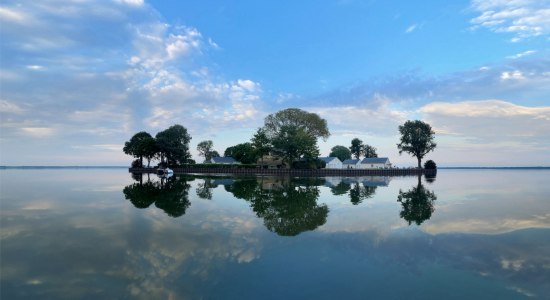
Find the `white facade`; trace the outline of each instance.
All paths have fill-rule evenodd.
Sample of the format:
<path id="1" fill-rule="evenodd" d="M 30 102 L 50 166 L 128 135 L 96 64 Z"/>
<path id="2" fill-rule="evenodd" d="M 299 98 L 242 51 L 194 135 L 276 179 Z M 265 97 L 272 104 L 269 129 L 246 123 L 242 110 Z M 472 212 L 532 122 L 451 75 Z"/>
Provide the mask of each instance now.
<path id="1" fill-rule="evenodd" d="M 388 158 L 365 158 L 361 161 L 360 165 L 360 169 L 387 169 L 391 168 L 391 164 Z"/>
<path id="2" fill-rule="evenodd" d="M 347 159 L 349 160 L 345 160 L 342 164 L 343 164 L 342 169 L 359 169 L 361 165 L 361 160 L 359 159 Z"/>
<path id="3" fill-rule="evenodd" d="M 326 164 L 325 168 L 328 169 L 342 169 L 342 162 L 336 157 L 322 157 L 318 159 L 320 159 L 323 160 Z"/>

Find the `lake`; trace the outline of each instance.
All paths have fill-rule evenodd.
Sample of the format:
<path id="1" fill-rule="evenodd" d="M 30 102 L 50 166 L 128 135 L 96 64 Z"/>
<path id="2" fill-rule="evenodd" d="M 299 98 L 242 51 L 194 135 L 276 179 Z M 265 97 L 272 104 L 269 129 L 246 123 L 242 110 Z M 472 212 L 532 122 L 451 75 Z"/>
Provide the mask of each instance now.
<path id="1" fill-rule="evenodd" d="M 0 169 L 0 211 L 1 221 L 0 244 L 0 290 L 2 299 L 96 299 L 100 298 L 171 299 L 521 299 L 550 299 L 550 170 L 439 170 L 436 178 L 398 177 L 346 177 L 298 178 L 279 177 L 179 176 L 161 180 L 157 175 L 132 176 L 124 169 Z"/>

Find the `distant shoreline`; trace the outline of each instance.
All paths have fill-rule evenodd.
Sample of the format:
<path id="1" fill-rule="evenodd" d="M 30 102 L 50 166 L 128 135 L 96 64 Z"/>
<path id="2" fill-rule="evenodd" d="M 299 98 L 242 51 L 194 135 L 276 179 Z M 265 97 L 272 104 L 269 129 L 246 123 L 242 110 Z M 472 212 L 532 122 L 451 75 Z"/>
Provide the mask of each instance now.
<path id="1" fill-rule="evenodd" d="M 0 166 L 0 169 L 128 169 L 128 166 Z M 549 170 L 550 166 L 540 166 L 536 167 L 438 167 L 439 170 L 461 170 L 459 169 L 468 170 Z"/>

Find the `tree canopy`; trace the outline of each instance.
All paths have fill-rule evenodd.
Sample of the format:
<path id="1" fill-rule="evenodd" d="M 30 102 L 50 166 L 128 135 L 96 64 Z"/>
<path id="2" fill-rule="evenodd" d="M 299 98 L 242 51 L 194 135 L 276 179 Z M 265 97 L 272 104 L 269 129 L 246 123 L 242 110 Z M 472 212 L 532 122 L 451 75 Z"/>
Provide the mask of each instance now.
<path id="1" fill-rule="evenodd" d="M 175 165 L 187 163 L 191 157 L 189 150 L 189 144 L 191 137 L 188 133 L 186 128 L 180 125 L 176 124 L 163 131 L 156 134 L 157 149 L 162 163 L 164 162 L 164 158 L 166 157 L 168 165 Z"/>
<path id="2" fill-rule="evenodd" d="M 339 145 L 332 147 L 329 157 L 336 157 L 341 161 L 352 158 L 351 157 L 351 152 L 347 147 Z"/>
<path id="3" fill-rule="evenodd" d="M 378 157 L 377 153 L 376 152 L 376 148 L 367 144 L 365 144 L 363 145 L 362 154 L 367 158 L 374 158 Z"/>
<path id="4" fill-rule="evenodd" d="M 197 146 L 197 151 L 199 151 L 199 155 L 204 157 L 205 158 L 205 162 L 210 162 L 212 157 L 219 157 L 219 154 L 214 150 L 213 149 L 213 142 L 210 140 L 204 140 L 206 141 L 201 141 Z"/>
<path id="5" fill-rule="evenodd" d="M 327 139 L 330 135 L 326 120 L 321 118 L 319 115 L 296 108 L 288 108 L 266 117 L 264 123 L 264 128 L 268 136 L 274 138 L 284 127 L 288 128 L 289 126 L 294 127 L 302 128 L 304 132 L 315 138 L 320 138 Z"/>
<path id="6" fill-rule="evenodd" d="M 357 159 L 359 159 L 363 151 L 363 145 L 364 147 L 363 141 L 357 138 L 355 138 L 351 141 L 351 145 L 349 149 L 352 155 Z"/>
<path id="7" fill-rule="evenodd" d="M 405 192 L 400 190 L 397 200 L 402 206 L 402 210 L 400 213 L 400 217 L 407 221 L 409 225 L 413 222 L 419 225 L 423 223 L 426 220 L 430 219 L 434 210 L 434 201 L 438 199 L 435 193 L 427 189 L 421 184 L 421 180 L 419 175 L 417 186 Z"/>
<path id="8" fill-rule="evenodd" d="M 296 160 L 303 157 L 306 158 L 315 158 L 319 156 L 319 150 L 316 142 L 316 138 L 310 134 L 308 134 L 304 128 L 291 125 L 286 125 L 281 127 L 279 131 L 272 140 L 273 148 L 273 152 L 283 158 L 290 165 Z"/>
<path id="9" fill-rule="evenodd" d="M 254 148 L 251 143 L 242 143 L 227 148 L 224 153 L 224 156 L 228 157 L 232 157 L 236 160 L 244 164 L 252 164 L 256 162 L 257 158 L 257 154 Z"/>
<path id="10" fill-rule="evenodd" d="M 399 153 L 406 152 L 417 158 L 418 162 L 418 168 L 421 168 L 421 160 L 426 154 L 435 149 L 437 145 L 434 141 L 434 137 L 435 133 L 432 129 L 430 125 L 419 120 L 411 121 L 410 120 L 399 126 L 399 131 L 401 135 L 400 142 L 397 146 L 399 150 Z"/>
<path id="11" fill-rule="evenodd" d="M 272 147 L 272 152 L 281 157 L 290 165 L 295 161 L 301 158 L 318 158 L 319 152 L 317 145 L 317 138 L 327 139 L 330 135 L 326 120 L 322 119 L 317 114 L 308 112 L 295 108 L 289 108 L 270 115 L 266 117 L 262 131 L 259 130 L 253 139 L 254 145 L 263 134 L 270 140 Z"/>
<path id="12" fill-rule="evenodd" d="M 141 166 L 143 164 L 143 158 L 149 156 L 151 149 L 151 143 L 155 144 L 155 139 L 148 133 L 143 131 L 135 134 L 130 140 L 126 142 L 123 148 L 123 152 L 128 155 L 130 155 L 140 159 Z M 156 149 L 154 149 L 156 153 Z"/>

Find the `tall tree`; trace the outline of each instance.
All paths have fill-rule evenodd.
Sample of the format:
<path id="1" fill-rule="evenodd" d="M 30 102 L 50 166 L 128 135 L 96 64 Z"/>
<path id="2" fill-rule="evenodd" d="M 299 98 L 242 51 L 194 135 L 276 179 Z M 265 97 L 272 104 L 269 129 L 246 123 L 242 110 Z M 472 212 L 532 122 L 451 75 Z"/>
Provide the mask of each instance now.
<path id="1" fill-rule="evenodd" d="M 367 158 L 374 158 L 378 157 L 377 153 L 376 152 L 376 148 L 367 144 L 364 144 L 363 147 L 362 151 L 363 155 Z"/>
<path id="2" fill-rule="evenodd" d="M 189 144 L 191 137 L 188 133 L 186 128 L 180 125 L 176 124 L 163 131 L 157 133 L 156 137 L 157 145 L 161 161 L 163 164 L 166 157 L 168 165 L 175 165 L 187 163 L 191 157 L 189 150 Z"/>
<path id="3" fill-rule="evenodd" d="M 292 126 L 301 128 L 308 134 L 316 138 L 322 138 L 326 140 L 330 135 L 326 120 L 321 118 L 319 115 L 296 108 L 288 108 L 266 117 L 264 123 L 264 127 L 268 136 L 273 138 L 280 132 L 283 127 Z"/>
<path id="4" fill-rule="evenodd" d="M 154 142 L 154 140 L 150 134 L 146 132 L 142 131 L 135 134 L 130 140 L 126 142 L 123 148 L 123 152 L 128 155 L 130 155 L 140 159 L 141 166 L 143 166 L 143 159 L 147 152 L 147 145 L 152 138 Z"/>
<path id="5" fill-rule="evenodd" d="M 397 200 L 402 206 L 402 210 L 400 213 L 400 217 L 407 221 L 410 225 L 413 221 L 418 225 L 431 218 L 432 214 L 435 210 L 434 205 L 434 201 L 438 199 L 434 192 L 427 189 L 421 184 L 421 177 L 418 175 L 418 182 L 417 186 L 405 192 L 400 190 Z"/>
<path id="6" fill-rule="evenodd" d="M 426 154 L 435 149 L 437 145 L 434 141 L 434 137 L 435 133 L 432 129 L 430 125 L 419 120 L 411 121 L 410 120 L 399 126 L 399 131 L 401 135 L 400 142 L 397 146 L 399 150 L 399 153 L 406 152 L 417 158 L 418 164 L 418 168 L 421 168 L 421 160 Z"/>
<path id="7" fill-rule="evenodd" d="M 210 140 L 204 140 L 206 141 L 201 141 L 197 146 L 197 151 L 199 151 L 199 155 L 204 157 L 205 159 L 204 163 L 205 162 L 210 162 L 210 161 L 213 156 L 213 151 L 214 153 L 213 146 L 213 142 Z"/>
<path id="8" fill-rule="evenodd" d="M 354 138 L 351 142 L 350 150 L 352 155 L 357 159 L 360 157 L 363 151 L 363 141 L 357 138 Z"/>
<path id="9" fill-rule="evenodd" d="M 146 138 L 143 142 L 142 147 L 143 153 L 143 157 L 147 159 L 147 167 L 150 167 L 150 161 L 157 155 L 158 151 L 157 141 L 152 137 L 148 138 Z"/>
<path id="10" fill-rule="evenodd" d="M 292 162 L 301 158 L 316 158 L 319 154 L 319 150 L 316 143 L 316 138 L 306 132 L 302 127 L 298 127 L 291 125 L 286 125 L 281 127 L 279 132 L 273 139 L 272 143 L 274 148 L 273 151 L 282 158 L 290 166 Z"/>
<path id="11" fill-rule="evenodd" d="M 282 157 L 291 166 L 293 161 L 303 157 L 306 158 L 316 158 L 319 154 L 317 146 L 317 138 L 327 139 L 330 135 L 326 120 L 322 119 L 318 114 L 311 113 L 295 108 L 289 108 L 268 116 L 265 119 L 264 129 L 267 136 L 270 139 L 273 146 L 273 152 Z"/>
<path id="12" fill-rule="evenodd" d="M 336 157 L 341 161 L 352 158 L 351 157 L 351 152 L 347 147 L 339 145 L 332 147 L 329 157 Z"/>
<path id="13" fill-rule="evenodd" d="M 270 140 L 265 129 L 261 128 L 258 128 L 258 129 L 251 140 L 252 144 L 253 147 L 257 157 L 260 157 L 263 165 L 263 157 L 268 154 L 269 154 L 272 149 L 271 141 Z"/>

